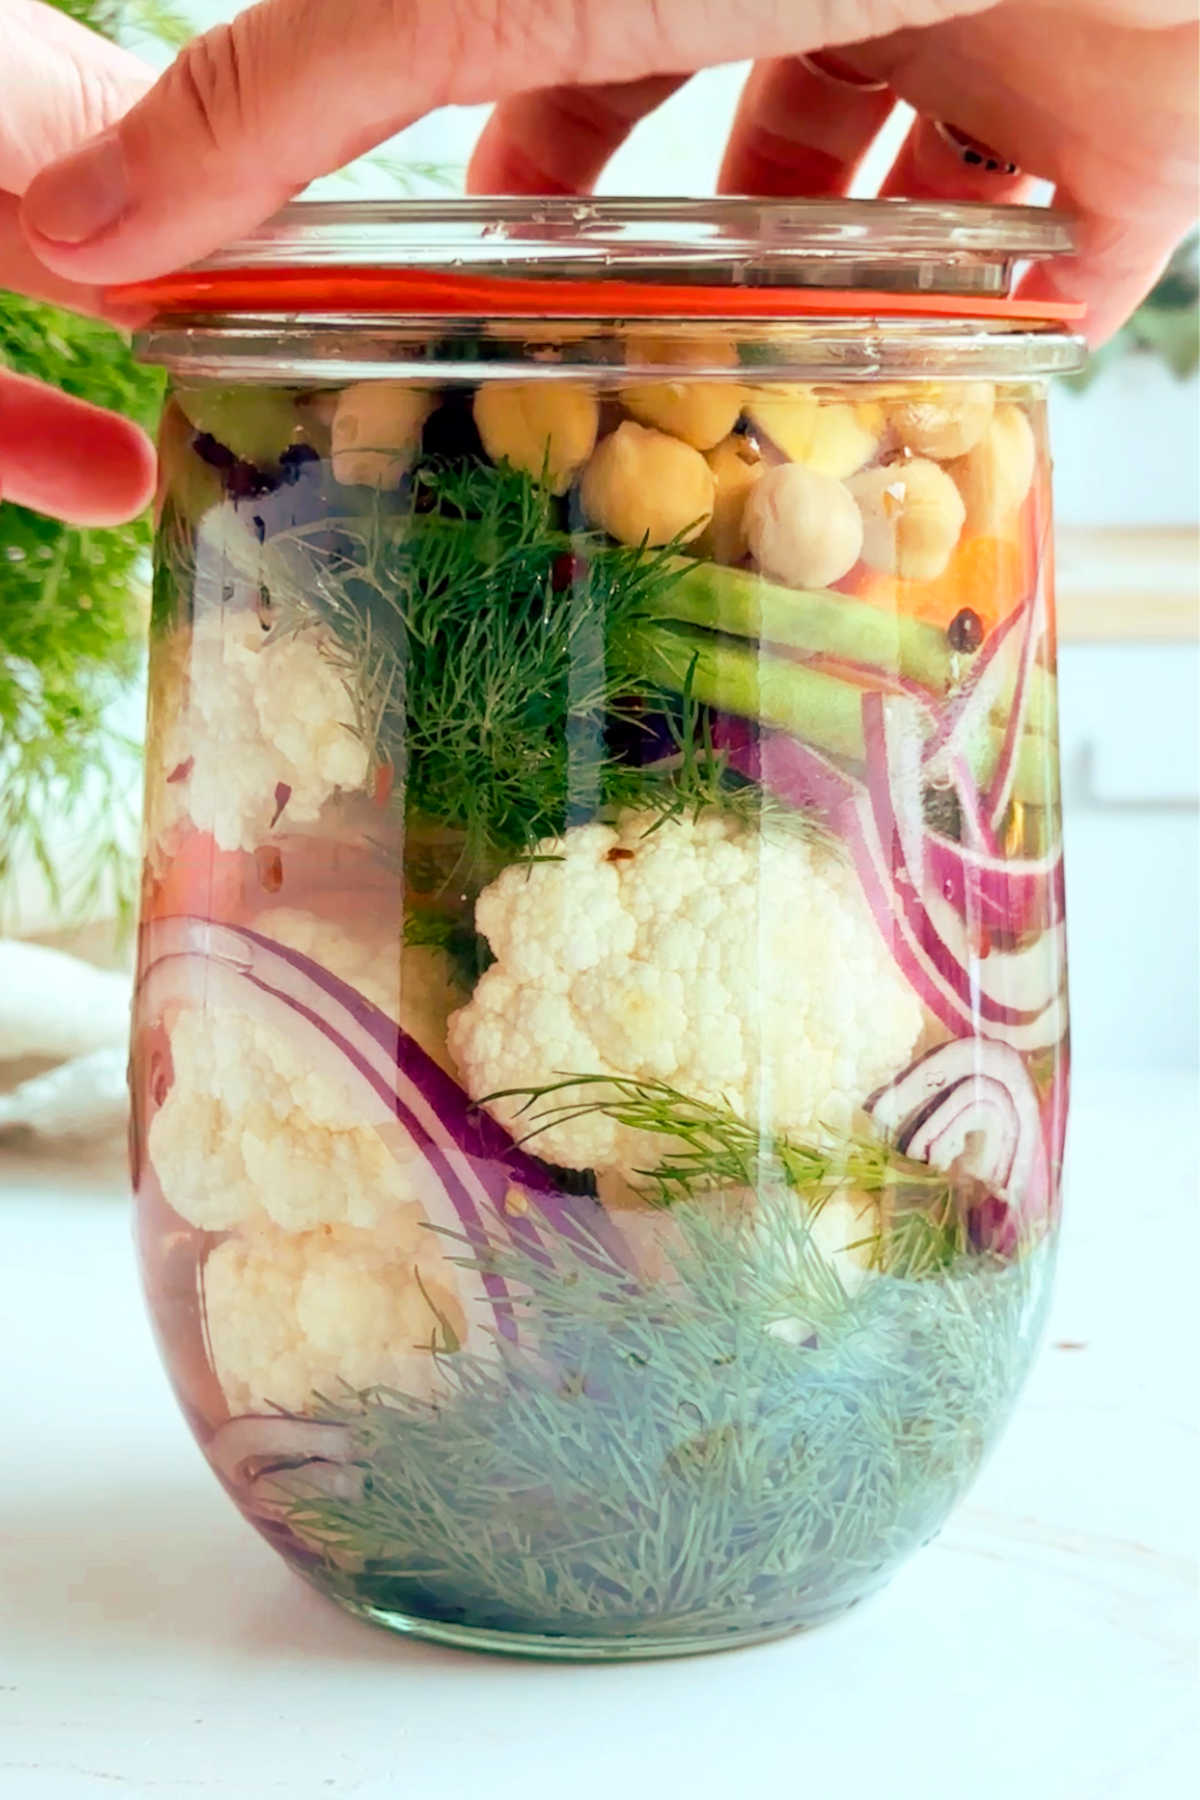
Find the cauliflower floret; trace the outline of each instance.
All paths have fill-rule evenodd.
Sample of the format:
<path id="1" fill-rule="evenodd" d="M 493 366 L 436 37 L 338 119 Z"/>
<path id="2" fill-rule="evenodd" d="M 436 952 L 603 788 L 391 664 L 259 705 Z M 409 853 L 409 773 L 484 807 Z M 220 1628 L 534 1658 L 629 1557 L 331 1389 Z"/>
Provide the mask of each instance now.
<path id="1" fill-rule="evenodd" d="M 422 1164 L 415 1151 L 406 1159 L 404 1139 L 387 1146 L 376 1129 L 362 1121 L 350 1091 L 307 1066 L 304 1058 L 281 1033 L 240 1012 L 222 1010 L 219 1015 L 192 1008 L 182 1010 L 169 1031 L 174 1080 L 147 1136 L 150 1157 L 166 1200 L 186 1221 L 213 1232 L 268 1219 L 296 1233 L 333 1221 L 371 1227 L 418 1196 Z"/>
<path id="2" fill-rule="evenodd" d="M 574 1072 L 663 1081 L 695 1098 L 724 1106 L 771 1131 L 804 1135 L 821 1126 L 844 1129 L 866 1096 L 908 1061 L 922 1027 L 922 1008 L 886 953 L 851 866 L 833 845 L 797 834 L 762 834 L 719 814 L 647 828 L 647 820 L 629 814 L 616 829 L 593 824 L 573 829 L 543 850 L 554 859 L 508 868 L 479 897 L 475 922 L 497 958 L 449 1025 L 450 1051 L 469 1092 L 478 1099 L 501 1090 L 540 1088 Z M 564 1166 L 632 1173 L 661 1156 L 662 1143 L 594 1112 L 546 1128 L 535 1141 L 538 1154 Z M 515 1128 L 521 1099 L 493 1101 L 494 1116 Z"/>
<path id="3" fill-rule="evenodd" d="M 284 1033 L 241 1011 L 223 1009 L 219 1015 L 189 1007 L 178 1014 L 169 1030 L 173 1077 L 170 1092 L 149 1126 L 149 1153 L 166 1200 L 182 1217 L 205 1230 L 222 1230 L 269 1221 L 286 1231 L 305 1232 L 325 1223 L 377 1228 L 428 1196 L 435 1178 L 423 1156 L 399 1128 L 385 1137 L 362 1117 L 352 1089 L 312 1063 Z M 432 948 L 397 950 L 395 940 L 382 935 L 356 942 L 328 922 L 280 907 L 255 921 L 264 934 L 300 949 L 374 999 L 431 1053 L 445 1059 L 446 1017 L 461 997 L 444 954 Z"/>
<path id="4" fill-rule="evenodd" d="M 451 1350 L 465 1339 L 465 1317 L 456 1292 L 455 1272 L 443 1255 L 435 1235 L 414 1224 L 384 1240 L 353 1230 L 328 1228 L 296 1236 L 265 1229 L 225 1240 L 208 1255 L 203 1274 L 206 1322 L 214 1369 L 232 1411 L 303 1410 L 315 1393 L 335 1397 L 345 1384 L 357 1391 L 380 1383 L 426 1399 L 433 1393 L 437 1366 L 431 1349 Z"/>
<path id="5" fill-rule="evenodd" d="M 187 704 L 163 718 L 163 736 L 156 762 L 165 774 L 150 802 L 156 837 L 163 838 L 185 818 L 212 834 L 221 850 L 251 849 L 265 839 L 284 802 L 288 824 L 311 823 L 334 792 L 363 787 L 370 766 L 367 748 L 355 734 L 354 702 L 328 651 L 332 638 L 321 628 L 268 639 L 255 611 L 248 607 L 211 610 L 196 618 L 187 655 Z"/>

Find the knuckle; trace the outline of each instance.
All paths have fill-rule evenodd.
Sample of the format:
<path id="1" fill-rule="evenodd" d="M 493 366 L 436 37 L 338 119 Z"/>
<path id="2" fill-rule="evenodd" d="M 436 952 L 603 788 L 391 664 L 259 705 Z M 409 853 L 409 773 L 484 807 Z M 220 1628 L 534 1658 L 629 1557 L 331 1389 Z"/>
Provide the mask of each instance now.
<path id="1" fill-rule="evenodd" d="M 188 42 L 172 66 L 169 77 L 208 148 L 219 151 L 252 132 L 254 120 L 254 61 L 247 55 L 241 19 L 230 24 L 221 25 Z"/>

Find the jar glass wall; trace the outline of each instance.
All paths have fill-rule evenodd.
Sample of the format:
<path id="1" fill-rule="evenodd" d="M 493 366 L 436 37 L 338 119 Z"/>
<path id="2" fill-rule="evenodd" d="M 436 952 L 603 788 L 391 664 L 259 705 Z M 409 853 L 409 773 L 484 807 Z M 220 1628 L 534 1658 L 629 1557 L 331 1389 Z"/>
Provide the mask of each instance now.
<path id="1" fill-rule="evenodd" d="M 817 1623 L 870 1592 L 936 1531 L 1002 1428 L 1035 1347 L 1053 1255 L 1066 1090 L 1066 991 L 1043 369 L 1066 354 L 1060 335 L 971 319 L 415 318 L 166 318 L 148 344 L 176 368 L 163 423 L 134 1084 L 133 1158 L 145 1282 L 165 1360 L 204 1451 L 240 1508 L 301 1573 L 351 1610 L 426 1636 L 552 1655 L 648 1655 L 718 1647 Z"/>

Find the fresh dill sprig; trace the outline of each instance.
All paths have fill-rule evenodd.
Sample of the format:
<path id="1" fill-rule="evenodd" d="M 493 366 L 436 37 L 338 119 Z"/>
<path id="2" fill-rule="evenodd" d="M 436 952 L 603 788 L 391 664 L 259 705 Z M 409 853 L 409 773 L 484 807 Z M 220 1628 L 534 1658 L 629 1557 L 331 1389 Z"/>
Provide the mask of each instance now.
<path id="1" fill-rule="evenodd" d="M 882 1584 L 894 1566 L 937 1531 L 1005 1421 L 1037 1338 L 1049 1284 L 1046 1246 L 1008 1267 L 980 1257 L 960 1258 L 933 1283 L 879 1275 L 850 1297 L 813 1241 L 812 1214 L 786 1190 L 764 1191 L 752 1215 L 700 1201 L 657 1216 L 672 1228 L 670 1282 L 646 1286 L 560 1239 L 544 1261 L 498 1246 L 483 1265 L 514 1284 L 517 1346 L 498 1338 L 494 1352 L 438 1357 L 444 1391 L 432 1405 L 387 1388 L 326 1398 L 313 1412 L 346 1423 L 367 1480 L 354 1500 L 293 1493 L 289 1519 L 310 1576 L 351 1606 L 507 1631 L 681 1641 L 814 1623 Z"/>
<path id="2" fill-rule="evenodd" d="M 594 1074 L 565 1074 L 549 1085 L 489 1094 L 480 1104 L 516 1099 L 529 1127 L 521 1141 L 534 1144 L 542 1131 L 598 1113 L 627 1129 L 661 1139 L 665 1149 L 656 1164 L 634 1171 L 638 1183 L 657 1204 L 667 1207 L 709 1191 L 783 1187 L 817 1207 L 832 1194 L 853 1190 L 880 1200 L 881 1224 L 872 1259 L 881 1267 L 912 1277 L 932 1273 L 966 1250 L 966 1226 L 951 1183 L 944 1174 L 907 1158 L 879 1140 L 829 1133 L 805 1142 L 784 1134 L 767 1132 L 728 1109 L 682 1093 L 665 1082 Z"/>
<path id="3" fill-rule="evenodd" d="M 661 817 L 716 804 L 761 814 L 759 790 L 731 779 L 700 727 L 701 709 L 687 702 L 675 722 L 675 768 L 648 767 L 613 750 L 612 732 L 636 733 L 677 704 L 637 672 L 622 653 L 626 628 L 653 609 L 654 596 L 679 576 L 675 547 L 631 548 L 565 531 L 559 502 L 523 471 L 470 459 L 452 464 L 431 460 L 417 466 L 404 514 L 385 506 L 275 533 L 259 545 L 249 532 L 230 531 L 225 552 L 235 574 L 259 587 L 284 632 L 324 623 L 355 704 L 357 728 L 377 764 L 391 763 L 407 809 L 461 831 L 467 863 L 522 853 L 599 812 L 639 806 Z"/>

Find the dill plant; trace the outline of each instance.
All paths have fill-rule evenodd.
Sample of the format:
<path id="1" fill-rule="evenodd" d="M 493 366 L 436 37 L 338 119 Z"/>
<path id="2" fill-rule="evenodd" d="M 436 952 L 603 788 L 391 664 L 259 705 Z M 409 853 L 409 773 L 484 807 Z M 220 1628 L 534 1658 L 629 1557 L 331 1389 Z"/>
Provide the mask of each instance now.
<path id="1" fill-rule="evenodd" d="M 83 908 L 110 879 L 120 905 L 128 905 L 131 883 L 129 792 L 139 747 L 112 726 L 110 708 L 135 677 L 141 657 L 141 590 L 151 531 L 148 518 L 105 530 L 76 528 L 10 502 L 0 502 L 0 895 L 17 867 L 31 858 L 41 869 L 53 899 L 64 908 Z M 124 413 L 149 429 L 157 416 L 162 387 L 160 376 L 137 365 L 124 338 L 105 323 L 11 293 L 0 294 L 0 367 L 47 382 L 81 399 Z M 159 0 L 51 0 L 58 10 L 104 36 L 119 38 L 129 30 L 177 47 L 191 32 L 184 18 Z M 77 852 L 66 875 L 52 852 L 48 829 L 50 815 L 72 820 Z"/>
<path id="2" fill-rule="evenodd" d="M 110 708 L 135 676 L 141 657 L 141 594 L 151 529 L 146 517 L 115 529 L 81 529 L 5 501 L 0 506 L 0 890 L 19 862 L 30 856 L 40 864 L 56 900 L 83 906 L 110 873 L 123 890 L 129 879 L 127 795 L 138 749 L 109 723 Z M 9 294 L 0 298 L 0 365 L 152 425 L 162 385 L 156 375 L 137 366 L 119 335 L 96 321 Z M 52 814 L 78 818 L 80 839 L 75 891 L 64 894 L 48 840 L 47 825 Z"/>

